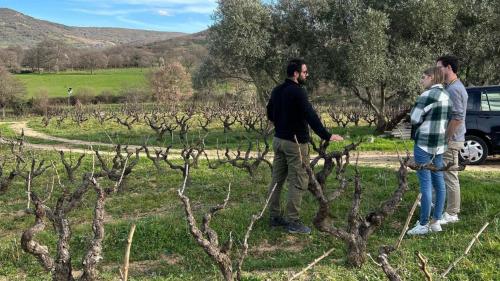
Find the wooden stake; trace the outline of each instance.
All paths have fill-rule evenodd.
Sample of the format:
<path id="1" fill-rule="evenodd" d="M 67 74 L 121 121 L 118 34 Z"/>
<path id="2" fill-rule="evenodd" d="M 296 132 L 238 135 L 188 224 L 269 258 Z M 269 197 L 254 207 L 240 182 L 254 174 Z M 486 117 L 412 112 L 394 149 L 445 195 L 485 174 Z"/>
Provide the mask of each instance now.
<path id="1" fill-rule="evenodd" d="M 130 252 L 132 241 L 136 226 L 137 225 L 133 224 L 130 230 L 129 235 L 127 240 L 127 244 L 126 249 L 124 260 L 123 271 L 121 275 L 122 279 L 122 281 L 127 281 L 128 277 L 129 262 Z"/>
<path id="2" fill-rule="evenodd" d="M 408 227 L 412 217 L 415 211 L 417 206 L 421 199 L 421 193 L 419 193 L 414 203 L 406 220 L 405 224 L 397 242 L 395 246 L 396 251 L 400 246 L 403 238 L 405 234 L 409 227 Z"/>
<path id="3" fill-rule="evenodd" d="M 288 281 L 291 281 L 295 279 L 304 273 L 315 265 L 320 261 L 332 253 L 335 248 L 332 248 L 326 252 L 321 256 L 316 259 L 305 268 L 301 271 L 290 278 Z"/>
<path id="4" fill-rule="evenodd" d="M 28 197 L 27 206 L 27 210 L 31 209 L 30 208 L 31 196 L 31 172 L 28 172 L 28 182 L 27 191 Z"/>

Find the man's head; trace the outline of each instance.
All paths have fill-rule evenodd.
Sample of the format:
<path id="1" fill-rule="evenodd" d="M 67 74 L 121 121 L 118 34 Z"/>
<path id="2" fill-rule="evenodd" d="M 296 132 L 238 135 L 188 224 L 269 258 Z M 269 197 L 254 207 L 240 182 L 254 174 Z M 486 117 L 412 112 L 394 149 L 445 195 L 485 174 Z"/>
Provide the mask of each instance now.
<path id="1" fill-rule="evenodd" d="M 304 84 L 307 78 L 308 74 L 307 66 L 306 66 L 305 62 L 301 59 L 293 59 L 289 61 L 287 68 L 287 76 L 288 78 L 297 82 L 300 84 Z"/>
<path id="2" fill-rule="evenodd" d="M 442 71 L 445 76 L 445 79 L 449 81 L 450 80 L 455 77 L 458 72 L 459 64 L 458 58 L 454 56 L 450 55 L 445 55 L 436 59 L 436 66 L 441 68 Z"/>

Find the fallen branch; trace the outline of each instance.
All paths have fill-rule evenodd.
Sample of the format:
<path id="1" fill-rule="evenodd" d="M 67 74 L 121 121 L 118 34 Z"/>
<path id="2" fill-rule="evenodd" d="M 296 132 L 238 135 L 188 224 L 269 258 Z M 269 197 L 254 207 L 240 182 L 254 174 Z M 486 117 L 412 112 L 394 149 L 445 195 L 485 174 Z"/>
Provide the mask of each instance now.
<path id="1" fill-rule="evenodd" d="M 323 259 L 325 258 L 332 253 L 335 249 L 336 248 L 332 248 L 326 252 L 321 256 L 316 259 L 312 262 L 306 267 L 301 271 L 292 276 L 288 281 L 294 280 L 295 279 L 306 272 L 308 270 L 311 268 Z"/>
<path id="2" fill-rule="evenodd" d="M 380 263 L 379 265 L 382 269 L 390 281 L 400 281 L 402 280 L 398 273 L 397 272 L 391 265 L 388 260 L 389 254 L 395 250 L 395 248 L 391 246 L 383 246 L 379 248 L 378 262 Z"/>
<path id="3" fill-rule="evenodd" d="M 428 281 L 432 281 L 432 276 L 427 267 L 428 262 L 426 257 L 418 251 L 414 252 L 419 260 L 419 267 L 423 272 L 426 280 Z"/>
<path id="4" fill-rule="evenodd" d="M 408 161 L 407 166 L 413 170 L 417 171 L 420 170 L 426 169 L 434 172 L 445 171 L 461 171 L 465 170 L 466 166 L 467 165 L 455 165 L 455 163 L 449 163 L 446 165 L 440 168 L 437 167 L 431 162 L 423 164 L 419 164 L 414 162 L 415 161 Z"/>
<path id="5" fill-rule="evenodd" d="M 473 245 L 478 239 L 479 237 L 489 224 L 489 222 L 486 222 L 480 230 L 474 237 L 471 241 L 463 254 L 453 262 L 441 276 L 444 278 L 458 263 L 461 260 L 468 254 Z"/>

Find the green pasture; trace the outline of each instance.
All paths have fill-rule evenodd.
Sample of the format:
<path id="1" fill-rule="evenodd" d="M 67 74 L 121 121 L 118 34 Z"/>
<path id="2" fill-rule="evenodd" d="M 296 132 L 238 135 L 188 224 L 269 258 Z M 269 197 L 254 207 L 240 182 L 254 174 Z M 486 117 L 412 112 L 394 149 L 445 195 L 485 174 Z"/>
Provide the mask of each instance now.
<path id="1" fill-rule="evenodd" d="M 182 173 L 165 168 L 158 173 L 147 159 L 142 158 L 129 177 L 125 179 L 124 191 L 111 195 L 106 204 L 106 220 L 103 259 L 100 269 L 102 280 L 118 280 L 128 233 L 132 223 L 137 225 L 131 252 L 130 280 L 222 280 L 217 268 L 189 234 L 182 206 L 176 191 L 182 183 Z M 500 203 L 500 172 L 472 172 L 466 171 L 461 174 L 463 203 L 460 223 L 444 227 L 443 232 L 422 237 L 405 237 L 401 248 L 390 256 L 390 261 L 405 280 L 424 280 L 414 255 L 417 250 L 427 257 L 429 269 L 435 280 L 442 280 L 439 276 L 453 260 L 461 255 L 471 239 L 487 220 L 491 223 L 469 254 L 450 272 L 448 280 L 498 280 L 500 237 L 498 216 Z M 268 228 L 266 215 L 255 226 L 249 241 L 250 251 L 243 268 L 245 280 L 286 280 L 332 247 L 336 250 L 303 276 L 302 280 L 386 280 L 382 270 L 369 259 L 360 269 L 346 266 L 346 247 L 341 241 L 314 230 L 310 236 L 290 235 L 281 230 Z M 190 183 L 187 189 L 197 220 L 212 206 L 223 201 L 230 183 L 232 187 L 228 206 L 212 220 L 212 226 L 220 235 L 221 244 L 231 233 L 234 240 L 234 257 L 238 256 L 244 233 L 252 215 L 258 212 L 263 205 L 270 176 L 269 168 L 262 166 L 254 178 L 230 166 L 223 166 L 216 170 L 209 169 L 203 160 L 198 169 L 192 169 Z M 36 258 L 23 252 L 20 243 L 21 232 L 33 224 L 35 218 L 22 212 L 27 206 L 23 180 L 17 179 L 12 187 L 0 197 L 0 280 L 50 280 L 50 274 L 43 271 Z M 364 194 L 361 208 L 365 213 L 377 207 L 397 186 L 395 169 L 361 167 Z M 84 198 L 83 204 L 74 211 L 69 218 L 72 229 L 71 249 L 73 268 L 77 271 L 92 234 L 91 224 L 94 192 L 90 191 Z M 379 246 L 396 242 L 408 212 L 418 192 L 416 176 L 412 171 L 409 176 L 410 191 L 406 194 L 398 209 L 369 240 L 369 252 L 375 256 Z M 352 198 L 353 186 L 331 205 L 337 226 L 345 226 L 345 221 Z M 305 223 L 310 225 L 317 208 L 315 200 L 307 192 L 302 203 L 302 216 Z M 50 170 L 41 178 L 36 178 L 31 188 L 45 199 L 54 171 Z M 64 185 L 73 190 L 77 186 L 68 182 L 55 152 L 37 151 L 36 156 L 55 161 Z M 36 236 L 37 240 L 49 246 L 50 253 L 54 253 L 56 241 L 51 224 L 47 222 L 46 230 Z M 87 156 L 78 174 L 91 170 L 92 156 Z M 62 189 L 56 186 L 47 206 L 53 206 Z M 329 180 L 329 186 L 335 189 L 336 183 L 333 175 Z M 0 146 L 1 155 L 8 155 L 8 147 Z M 108 186 L 110 182 L 102 180 L 101 185 Z M 352 176 L 352 166 L 347 173 Z"/>
<path id="2" fill-rule="evenodd" d="M 73 90 L 73 94 L 84 91 L 92 93 L 96 95 L 106 92 L 118 95 L 121 90 L 129 88 L 142 88 L 149 87 L 145 76 L 150 70 L 146 68 L 127 68 L 125 69 L 113 69 L 95 70 L 93 74 L 86 71 L 68 71 L 56 73 L 46 73 L 18 74 L 14 76 L 24 83 L 27 89 L 28 97 L 35 97 L 40 91 L 44 90 L 48 92 L 49 97 L 67 97 L 67 91 L 70 86 Z"/>

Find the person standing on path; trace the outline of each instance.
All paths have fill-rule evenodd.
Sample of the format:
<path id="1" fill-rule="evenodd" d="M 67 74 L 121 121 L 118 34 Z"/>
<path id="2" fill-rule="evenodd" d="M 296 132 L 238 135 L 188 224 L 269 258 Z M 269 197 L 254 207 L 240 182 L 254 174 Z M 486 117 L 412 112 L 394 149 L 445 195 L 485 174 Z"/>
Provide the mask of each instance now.
<path id="1" fill-rule="evenodd" d="M 274 227 L 279 226 L 287 227 L 288 233 L 299 233 L 308 234 L 312 230 L 301 222 L 299 214 L 303 192 L 307 190 L 308 184 L 308 175 L 301 162 L 309 163 L 309 148 L 308 143 L 310 138 L 308 124 L 314 132 L 324 140 L 337 141 L 344 140 L 340 135 L 333 135 L 326 130 L 308 99 L 307 93 L 303 86 L 308 76 L 307 66 L 302 59 L 292 59 L 287 66 L 287 77 L 283 83 L 274 88 L 267 105 L 267 117 L 275 125 L 275 132 L 273 143 L 274 158 L 273 162 L 272 181 L 269 188 L 270 192 L 276 184 L 275 190 L 271 197 L 270 204 L 270 225 Z M 288 177 L 288 189 L 286 209 L 286 218 L 282 216 L 280 205 L 281 192 L 284 182 Z"/>
<path id="2" fill-rule="evenodd" d="M 448 125 L 449 114 L 451 110 L 449 94 L 445 90 L 443 85 L 444 81 L 444 75 L 439 67 L 432 67 L 424 71 L 421 79 L 421 83 L 426 90 L 418 98 L 415 105 L 410 114 L 411 118 L 411 123 L 415 128 L 415 134 L 414 157 L 417 164 L 424 165 L 431 162 L 436 168 L 443 168 L 443 155 L 446 150 L 446 132 Z M 408 231 L 407 234 L 412 235 L 421 235 L 429 233 L 442 231 L 441 225 L 442 214 L 444 206 L 446 193 L 444 180 L 442 171 L 431 171 L 428 169 L 421 169 L 416 172 L 420 186 L 420 191 L 422 195 L 421 202 L 420 217 L 415 227 Z M 434 190 L 436 195 L 435 206 L 432 215 L 432 219 L 429 224 L 429 217 L 431 214 L 432 190 Z"/>
<path id="3" fill-rule="evenodd" d="M 446 89 L 449 94 L 452 104 L 451 118 L 446 133 L 446 137 L 448 148 L 443 157 L 445 164 L 452 163 L 458 167 L 458 157 L 460 150 L 464 148 L 465 136 L 466 130 L 465 123 L 468 95 L 464 86 L 457 76 L 459 65 L 459 60 L 455 57 L 450 55 L 446 55 L 436 59 L 436 66 L 440 67 L 445 77 Z M 443 215 L 442 224 L 453 223 L 459 221 L 458 215 L 460 211 L 460 185 L 458 171 L 445 171 L 444 176 L 447 193 L 447 201 L 446 210 Z"/>

